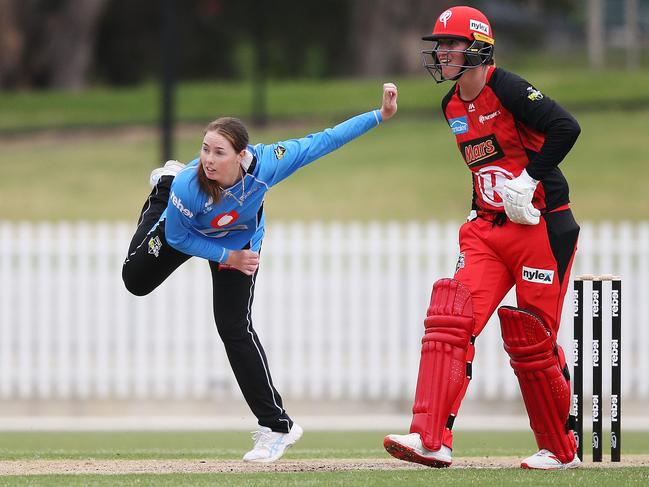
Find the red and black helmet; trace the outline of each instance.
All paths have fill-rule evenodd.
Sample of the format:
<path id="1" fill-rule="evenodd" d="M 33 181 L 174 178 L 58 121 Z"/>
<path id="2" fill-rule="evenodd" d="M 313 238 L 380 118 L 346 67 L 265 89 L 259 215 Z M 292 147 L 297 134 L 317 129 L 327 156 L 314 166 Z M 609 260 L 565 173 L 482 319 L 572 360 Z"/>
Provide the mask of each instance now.
<path id="1" fill-rule="evenodd" d="M 491 26 L 486 16 L 477 9 L 467 6 L 457 6 L 446 10 L 439 16 L 435 24 L 432 34 L 422 37 L 423 40 L 436 42 L 432 50 L 422 50 L 424 66 L 438 83 L 446 80 L 441 73 L 441 64 L 438 57 L 438 43 L 440 39 L 462 39 L 470 43 L 466 49 L 458 52 L 464 53 L 465 64 L 456 66 L 462 68 L 454 79 L 458 79 L 465 71 L 489 63 L 493 57 L 494 40 Z"/>

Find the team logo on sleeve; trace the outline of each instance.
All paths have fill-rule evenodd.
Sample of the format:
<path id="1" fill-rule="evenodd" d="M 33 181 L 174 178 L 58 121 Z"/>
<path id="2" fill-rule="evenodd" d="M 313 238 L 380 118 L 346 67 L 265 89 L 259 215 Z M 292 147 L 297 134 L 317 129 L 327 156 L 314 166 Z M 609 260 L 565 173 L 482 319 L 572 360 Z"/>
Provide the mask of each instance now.
<path id="1" fill-rule="evenodd" d="M 466 116 L 450 119 L 448 122 L 453 134 L 456 135 L 463 134 L 468 132 L 469 128 Z"/>
<path id="2" fill-rule="evenodd" d="M 541 100 L 545 97 L 544 96 L 540 91 L 536 89 L 532 86 L 527 87 L 527 98 L 531 101 L 537 101 Z"/>
<path id="3" fill-rule="evenodd" d="M 504 153 L 499 145 L 495 135 L 492 134 L 484 137 L 460 143 L 460 149 L 467 165 L 470 167 L 475 167 L 495 161 L 503 157 Z"/>
<path id="4" fill-rule="evenodd" d="M 287 149 L 280 145 L 277 145 L 274 150 L 274 153 L 277 159 L 279 160 L 283 159 L 284 155 Z"/>

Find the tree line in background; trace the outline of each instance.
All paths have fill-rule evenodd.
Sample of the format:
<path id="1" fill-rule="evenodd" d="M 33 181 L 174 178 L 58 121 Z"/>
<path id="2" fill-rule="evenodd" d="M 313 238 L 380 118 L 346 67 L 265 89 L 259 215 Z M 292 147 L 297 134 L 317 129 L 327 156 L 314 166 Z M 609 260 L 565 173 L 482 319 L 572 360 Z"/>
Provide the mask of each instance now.
<path id="1" fill-rule="evenodd" d="M 405 73 L 419 69 L 420 36 L 432 30 L 437 14 L 447 7 L 461 2 L 438 0 L 173 0 L 175 47 L 177 51 L 176 72 L 180 79 L 249 79 L 257 67 L 259 45 L 263 45 L 263 60 L 268 76 L 275 78 L 297 77 L 364 76 Z M 161 0 L 0 0 L 0 88 L 46 88 L 79 89 L 91 84 L 133 85 L 158 77 L 164 53 L 160 50 Z M 484 10 L 494 24 L 499 43 L 512 46 L 535 45 L 544 40 L 548 20 L 557 25 L 579 16 L 582 2 L 578 0 L 559 0 L 485 1 L 468 2 Z"/>

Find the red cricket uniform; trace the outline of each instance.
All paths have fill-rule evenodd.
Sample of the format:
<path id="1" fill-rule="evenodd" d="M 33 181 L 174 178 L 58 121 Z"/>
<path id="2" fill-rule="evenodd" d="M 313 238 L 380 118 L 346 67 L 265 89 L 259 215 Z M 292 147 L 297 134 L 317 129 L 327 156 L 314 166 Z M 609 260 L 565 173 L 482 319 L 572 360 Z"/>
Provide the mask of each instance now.
<path id="1" fill-rule="evenodd" d="M 521 468 L 575 468 L 576 439 L 570 429 L 570 393 L 569 374 L 562 348 L 555 341 L 579 229 L 570 211 L 568 185 L 557 166 L 572 147 L 580 132 L 579 125 L 570 114 L 523 79 L 491 65 L 494 41 L 490 23 L 483 13 L 471 7 L 458 6 L 447 9 L 439 16 L 432 34 L 422 38 L 436 43 L 431 50 L 423 50 L 424 65 L 437 82 L 445 81 L 444 66 L 460 68 L 455 80 L 467 69 L 486 67 L 486 83 L 473 100 L 461 100 L 459 84 L 455 85 L 442 101 L 443 111 L 464 160 L 472 174 L 473 189 L 472 218 L 461 227 L 459 235 L 460 253 L 454 279 L 440 279 L 435 282 L 424 322 L 424 333 L 410 435 L 387 435 L 384 441 L 385 449 L 394 457 L 439 468 L 451 465 L 452 430 L 456 415 L 471 378 L 475 340 L 507 292 L 516 284 L 518 307 L 502 306 L 498 312 L 504 346 L 519 383 L 539 452 L 521 462 Z M 522 225 L 509 220 L 504 210 L 503 196 L 506 182 L 521 176 L 524 170 L 538 183 L 531 202 L 541 215 L 538 225 Z M 458 62 L 457 52 L 464 52 L 463 64 Z M 458 39 L 468 43 L 463 47 L 457 43 Z"/>
<path id="2" fill-rule="evenodd" d="M 457 84 L 442 101 L 444 114 L 457 140 L 457 145 L 473 177 L 473 209 L 477 211 L 477 218 L 464 224 L 459 231 L 460 253 L 455 278 L 468 286 L 472 292 L 475 320 L 474 336 L 478 335 L 507 292 L 515 285 L 518 305 L 539 315 L 555 332 L 558 327 L 569 274 L 579 229 L 568 207 L 569 195 L 567 182 L 557 166 L 573 145 L 579 133 L 579 125 L 566 111 L 523 79 L 500 68 L 490 67 L 486 85 L 475 99 L 466 101 L 460 98 Z M 540 181 L 532 203 L 544 214 L 538 225 L 520 225 L 506 219 L 501 195 L 505 181 L 517 177 L 526 168 L 530 176 Z"/>
<path id="3" fill-rule="evenodd" d="M 469 288 L 472 300 L 474 324 L 472 338 L 466 350 L 467 378 L 453 404 L 442 440 L 444 445 L 452 448 L 452 425 L 470 381 L 475 339 L 506 294 L 516 284 L 517 307 L 534 313 L 556 333 L 559 327 L 562 305 L 567 288 L 579 230 L 570 210 L 568 184 L 557 166 L 573 146 L 581 130 L 574 118 L 557 104 L 520 77 L 499 68 L 491 67 L 488 72 L 486 85 L 474 100 L 461 100 L 456 84 L 441 102 L 444 114 L 457 140 L 458 147 L 473 177 L 473 195 L 472 208 L 478 216 L 462 225 L 459 233 L 460 253 L 454 278 Z M 519 176 L 524 169 L 539 183 L 532 203 L 543 213 L 538 225 L 523 225 L 512 222 L 506 216 L 501 195 L 505 181 Z M 567 378 L 567 369 L 561 347 L 557 346 L 558 362 Z M 419 414 L 415 414 L 411 431 L 423 431 Z M 535 421 L 536 411 L 528 407 L 531 421 Z"/>

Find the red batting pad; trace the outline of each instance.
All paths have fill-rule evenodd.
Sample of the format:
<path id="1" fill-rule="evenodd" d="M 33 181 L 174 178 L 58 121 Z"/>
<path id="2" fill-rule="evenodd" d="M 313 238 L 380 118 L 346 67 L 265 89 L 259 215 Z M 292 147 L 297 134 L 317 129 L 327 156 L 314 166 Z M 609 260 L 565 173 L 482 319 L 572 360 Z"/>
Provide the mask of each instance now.
<path id="1" fill-rule="evenodd" d="M 498 309 L 505 349 L 510 357 L 510 363 L 517 377 L 533 431 L 539 448 L 548 450 L 555 454 L 563 464 L 573 460 L 576 450 L 576 444 L 573 433 L 566 428 L 570 407 L 570 385 L 563 372 L 565 361 L 562 350 L 557 346 L 555 335 L 536 315 L 521 309 L 510 307 L 502 307 Z"/>
<path id="2" fill-rule="evenodd" d="M 440 450 L 448 419 L 455 401 L 465 388 L 467 377 L 467 354 L 474 325 L 470 290 L 464 285 L 455 279 L 441 279 L 434 284 L 431 300 L 425 321 L 425 334 L 422 340 L 422 350 L 413 413 L 413 420 L 409 431 L 420 433 L 423 445 L 430 450 L 435 451 Z"/>

